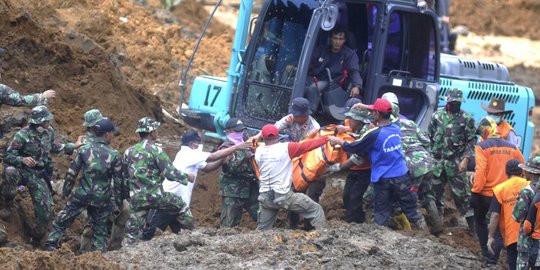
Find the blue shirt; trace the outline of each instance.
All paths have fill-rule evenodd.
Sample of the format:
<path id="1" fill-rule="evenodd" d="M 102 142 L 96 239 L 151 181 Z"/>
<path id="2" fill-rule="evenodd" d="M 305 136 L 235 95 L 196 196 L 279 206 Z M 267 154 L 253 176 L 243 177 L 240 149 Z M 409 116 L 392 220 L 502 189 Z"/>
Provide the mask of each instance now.
<path id="1" fill-rule="evenodd" d="M 376 183 L 382 178 L 391 178 L 404 176 L 409 171 L 402 156 L 401 141 L 401 133 L 398 120 L 386 126 L 374 128 L 366 132 L 359 140 L 352 143 L 344 142 L 343 149 L 348 152 L 356 154 L 360 156 L 364 156 L 369 155 L 371 163 L 371 182 Z"/>

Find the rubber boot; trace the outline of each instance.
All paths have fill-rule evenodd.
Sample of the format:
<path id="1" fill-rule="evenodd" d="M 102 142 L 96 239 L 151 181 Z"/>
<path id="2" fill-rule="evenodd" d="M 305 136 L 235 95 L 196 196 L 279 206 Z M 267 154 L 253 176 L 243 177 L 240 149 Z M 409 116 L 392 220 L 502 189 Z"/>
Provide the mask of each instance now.
<path id="1" fill-rule="evenodd" d="M 87 225 L 84 229 L 82 235 L 81 234 L 80 247 L 79 252 L 81 253 L 90 252 L 92 249 L 92 247 L 93 231 L 91 227 L 92 226 Z"/>
<path id="2" fill-rule="evenodd" d="M 430 233 L 436 236 L 442 233 L 443 229 L 442 220 L 437 209 L 436 205 L 434 201 L 430 201 L 426 203 L 426 208 L 428 216 L 427 217 L 429 222 L 431 226 L 430 231 Z"/>
<path id="3" fill-rule="evenodd" d="M 125 199 L 121 210 L 116 217 L 113 224 L 111 231 L 110 242 L 108 250 L 116 250 L 121 248 L 127 221 L 129 217 L 129 204 Z"/>
<path id="4" fill-rule="evenodd" d="M 419 220 L 412 222 L 411 223 L 411 227 L 416 230 L 425 230 L 427 229 L 427 225 L 423 216 L 422 214 L 421 217 Z"/>

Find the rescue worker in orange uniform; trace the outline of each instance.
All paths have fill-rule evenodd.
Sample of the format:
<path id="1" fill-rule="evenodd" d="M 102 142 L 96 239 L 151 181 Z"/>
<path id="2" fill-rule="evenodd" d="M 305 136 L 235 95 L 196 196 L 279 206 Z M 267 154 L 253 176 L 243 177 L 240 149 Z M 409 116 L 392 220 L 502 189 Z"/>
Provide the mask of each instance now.
<path id="1" fill-rule="evenodd" d="M 502 138 L 519 147 L 521 143 L 514 130 L 512 126 L 508 122 L 503 119 L 504 116 L 513 112 L 512 110 L 505 110 L 505 105 L 506 101 L 504 99 L 492 98 L 488 105 L 481 103 L 482 108 L 487 111 L 488 115 L 489 116 L 496 121 L 497 125 L 497 129 Z"/>
<path id="2" fill-rule="evenodd" d="M 494 195 L 491 201 L 490 210 L 491 214 L 490 218 L 488 239 L 487 246 L 491 253 L 494 253 L 493 246 L 495 242 L 495 233 L 498 227 L 501 232 L 507 252 L 507 262 L 510 269 L 516 269 L 517 251 L 517 244 L 520 226 L 520 223 L 513 219 L 512 214 L 516 202 L 517 196 L 521 189 L 528 185 L 529 181 L 521 177 L 524 171 L 519 167 L 520 161 L 516 159 L 512 159 L 507 162 L 505 170 L 508 180 L 496 186 L 493 190 Z"/>
<path id="3" fill-rule="evenodd" d="M 474 212 L 474 216 L 477 233 L 482 251 L 487 260 L 486 265 L 496 265 L 500 251 L 493 254 L 487 250 L 488 230 L 487 225 L 488 221 L 486 217 L 493 195 L 493 188 L 497 185 L 507 180 L 507 176 L 504 170 L 500 169 L 505 167 L 507 162 L 512 159 L 517 159 L 523 163 L 524 159 L 520 151 L 516 146 L 501 138 L 501 136 L 498 132 L 495 120 L 488 116 L 480 119 L 477 132 L 484 140 L 475 146 L 475 158 L 476 164 L 475 179 L 471 191 L 470 205 Z"/>

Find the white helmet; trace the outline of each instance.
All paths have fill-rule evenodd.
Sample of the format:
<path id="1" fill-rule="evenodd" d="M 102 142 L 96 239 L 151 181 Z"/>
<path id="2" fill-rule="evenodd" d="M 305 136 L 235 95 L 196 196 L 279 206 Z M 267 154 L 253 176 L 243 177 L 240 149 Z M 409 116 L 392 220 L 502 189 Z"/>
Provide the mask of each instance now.
<path id="1" fill-rule="evenodd" d="M 399 105 L 399 102 L 397 96 L 392 92 L 386 92 L 386 93 L 382 95 L 382 99 L 386 99 L 387 100 L 391 103 L 398 105 Z"/>

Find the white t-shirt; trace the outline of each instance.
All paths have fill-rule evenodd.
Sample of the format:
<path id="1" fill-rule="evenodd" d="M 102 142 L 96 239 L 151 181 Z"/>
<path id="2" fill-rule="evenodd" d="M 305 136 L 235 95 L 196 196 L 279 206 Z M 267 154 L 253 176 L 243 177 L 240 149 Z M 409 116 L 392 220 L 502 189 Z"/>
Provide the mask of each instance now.
<path id="1" fill-rule="evenodd" d="M 291 190 L 292 182 L 292 161 L 289 156 L 288 147 L 288 143 L 278 143 L 270 146 L 260 146 L 256 149 L 255 160 L 259 168 L 260 176 L 260 187 L 259 192 L 261 193 L 269 191 L 269 189 L 273 189 L 276 193 L 285 194 Z"/>
<path id="2" fill-rule="evenodd" d="M 206 160 L 210 154 L 209 152 L 205 152 L 200 149 L 192 149 L 188 146 L 181 146 L 180 150 L 177 154 L 172 164 L 178 169 L 185 173 L 192 174 L 196 177 L 193 183 L 188 182 L 187 186 L 175 181 L 170 181 L 166 179 L 162 183 L 164 191 L 173 193 L 178 196 L 181 197 L 185 205 L 182 211 L 186 210 L 189 207 L 194 186 L 198 170 L 204 168 L 207 164 Z"/>

